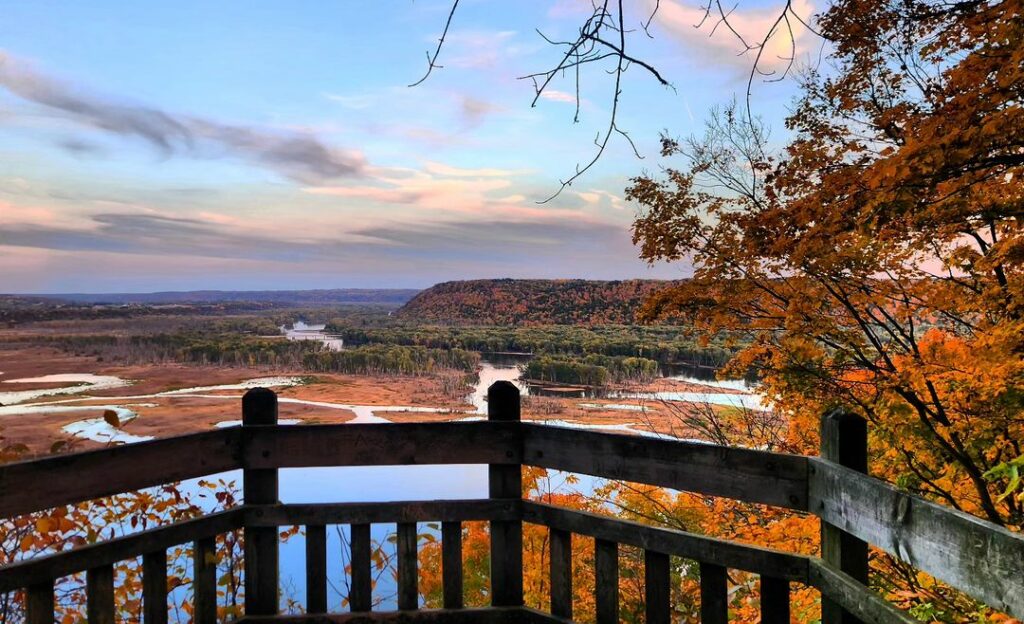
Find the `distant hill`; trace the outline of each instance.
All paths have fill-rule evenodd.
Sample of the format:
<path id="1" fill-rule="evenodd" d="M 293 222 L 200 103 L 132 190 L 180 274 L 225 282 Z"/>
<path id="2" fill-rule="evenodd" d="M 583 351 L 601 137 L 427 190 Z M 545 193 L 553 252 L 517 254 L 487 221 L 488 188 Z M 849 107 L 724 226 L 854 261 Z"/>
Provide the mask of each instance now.
<path id="1" fill-rule="evenodd" d="M 320 290 L 228 291 L 209 290 L 172 292 L 84 294 L 80 293 L 26 296 L 25 298 L 58 300 L 66 302 L 93 304 L 153 304 L 249 302 L 304 306 L 351 304 L 383 304 L 400 305 L 405 303 L 420 291 L 413 289 L 324 289 Z"/>
<path id="2" fill-rule="evenodd" d="M 400 318 L 424 322 L 491 325 L 580 324 L 626 324 L 634 322 L 636 313 L 643 302 L 653 292 L 672 285 L 671 281 L 649 280 L 600 281 L 590 280 L 552 280 L 491 279 L 447 282 L 438 284 L 421 292 L 404 305 L 396 314 Z"/>

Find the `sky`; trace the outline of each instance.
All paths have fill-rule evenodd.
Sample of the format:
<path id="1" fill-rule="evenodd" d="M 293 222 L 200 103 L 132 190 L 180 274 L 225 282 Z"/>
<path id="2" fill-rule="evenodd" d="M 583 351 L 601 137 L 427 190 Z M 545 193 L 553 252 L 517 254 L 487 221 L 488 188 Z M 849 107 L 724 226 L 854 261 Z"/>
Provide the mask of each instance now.
<path id="1" fill-rule="evenodd" d="M 500 277 L 624 279 L 686 277 L 686 262 L 647 266 L 630 241 L 630 226 L 639 208 L 623 200 L 631 176 L 659 170 L 658 137 L 663 130 L 681 136 L 700 132 L 707 110 L 745 92 L 751 57 L 738 55 L 739 42 L 707 24 L 699 30 L 700 6 L 683 0 L 662 0 L 650 33 L 632 38 L 635 53 L 657 67 L 674 86 L 666 89 L 634 66 L 625 77 L 619 123 L 636 142 L 642 161 L 623 140 L 613 141 L 597 165 L 551 201 L 542 204 L 594 151 L 594 138 L 607 122 L 612 84 L 601 67 L 583 75 L 580 120 L 574 124 L 574 84 L 557 79 L 533 108 L 533 85 L 517 78 L 556 65 L 559 52 L 540 37 L 571 38 L 590 8 L 587 0 L 462 0 L 438 62 L 442 67 L 416 87 L 450 10 L 450 0 L 239 0 L 150 3 L 108 0 L 84 2 L 0 0 L 0 293 L 137 292 L 196 289 L 419 288 L 446 280 Z M 757 113 L 779 126 L 795 91 L 791 81 L 755 84 Z M 762 36 L 779 4 L 760 0 L 738 6 L 733 23 L 747 36 Z M 652 0 L 626 0 L 627 19 L 639 26 L 653 6 Z M 800 0 L 793 5 L 804 16 L 814 9 Z"/>

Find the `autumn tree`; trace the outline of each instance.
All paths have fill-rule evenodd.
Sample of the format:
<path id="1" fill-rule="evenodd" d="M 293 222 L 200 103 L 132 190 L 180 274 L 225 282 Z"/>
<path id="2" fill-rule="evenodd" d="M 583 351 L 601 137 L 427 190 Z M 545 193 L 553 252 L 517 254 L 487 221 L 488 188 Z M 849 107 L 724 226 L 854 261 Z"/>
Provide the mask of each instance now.
<path id="1" fill-rule="evenodd" d="M 939 2 L 930 0 L 836 0 L 815 20 L 828 47 L 826 62 L 801 74 L 801 96 L 786 121 L 790 134 L 783 148 L 775 150 L 764 127 L 741 106 L 728 105 L 712 113 L 704 136 L 681 140 L 663 137 L 664 171 L 635 178 L 626 194 L 643 208 L 634 225 L 634 239 L 646 260 L 689 260 L 695 277 L 648 300 L 645 316 L 683 315 L 705 336 L 742 335 L 750 342 L 730 364 L 735 371 L 758 370 L 765 392 L 790 419 L 790 440 L 801 452 L 814 452 L 817 415 L 838 402 L 855 408 L 872 424 L 873 472 L 909 490 L 1016 530 L 1024 523 L 1024 505 L 1017 478 L 1024 435 L 1024 333 L 1022 300 L 1024 132 L 1024 4 L 1020 0 Z M 924 591 L 915 574 L 895 568 L 898 584 Z M 955 611 L 963 607 L 937 590 L 927 595 Z"/>

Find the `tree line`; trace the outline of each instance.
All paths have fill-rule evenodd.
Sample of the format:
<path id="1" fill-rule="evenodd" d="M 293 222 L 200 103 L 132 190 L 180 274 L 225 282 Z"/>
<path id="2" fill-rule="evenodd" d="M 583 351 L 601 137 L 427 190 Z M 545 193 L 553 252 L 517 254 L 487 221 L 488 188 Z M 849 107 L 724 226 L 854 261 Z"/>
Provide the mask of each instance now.
<path id="1" fill-rule="evenodd" d="M 414 345 L 445 349 L 462 349 L 483 352 L 514 352 L 541 355 L 597 355 L 641 358 L 667 364 L 683 362 L 711 366 L 720 366 L 730 359 L 735 350 L 724 336 L 704 345 L 688 337 L 685 328 L 672 326 L 607 325 L 587 327 L 571 325 L 549 325 L 524 327 L 488 326 L 397 325 L 376 327 L 356 326 L 344 319 L 331 319 L 325 330 L 342 337 L 347 345 L 384 344 Z"/>
<path id="2" fill-rule="evenodd" d="M 276 338 L 231 334 L 170 333 L 137 336 L 94 335 L 90 336 L 68 336 L 50 339 L 52 344 L 68 352 L 132 364 L 174 362 L 202 365 L 286 368 L 327 373 L 421 375 L 443 370 L 454 370 L 474 374 L 479 362 L 479 354 L 460 349 L 439 349 L 413 345 L 363 345 L 341 351 L 332 351 L 319 342 L 306 340 L 292 341 Z"/>

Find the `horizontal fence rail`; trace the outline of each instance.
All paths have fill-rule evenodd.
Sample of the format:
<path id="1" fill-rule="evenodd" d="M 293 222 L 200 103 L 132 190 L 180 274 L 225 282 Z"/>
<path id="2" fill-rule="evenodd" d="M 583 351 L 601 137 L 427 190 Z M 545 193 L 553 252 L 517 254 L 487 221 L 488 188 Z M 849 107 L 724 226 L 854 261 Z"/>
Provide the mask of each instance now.
<path id="1" fill-rule="evenodd" d="M 0 465 L 0 517 L 10 517 L 125 492 L 240 468 L 241 429 L 227 428 L 212 431 L 160 439 L 104 449 L 59 455 L 33 460 Z"/>
<path id="2" fill-rule="evenodd" d="M 85 572 L 90 620 L 104 622 L 113 617 L 113 565 L 142 556 L 145 624 L 166 622 L 167 549 L 190 543 L 194 554 L 193 607 L 197 623 L 216 620 L 216 537 L 240 529 L 245 532 L 246 621 L 300 622 L 312 619 L 277 615 L 279 526 L 305 527 L 307 609 L 323 621 L 569 622 L 572 617 L 572 542 L 576 535 L 594 539 L 596 617 L 601 623 L 618 621 L 619 545 L 642 549 L 648 623 L 670 621 L 670 556 L 697 563 L 700 572 L 702 623 L 726 622 L 729 569 L 759 574 L 763 623 L 788 623 L 790 582 L 817 587 L 828 606 L 822 622 L 833 624 L 840 613 L 862 622 L 913 622 L 864 585 L 863 569 L 845 567 L 847 558 L 866 557 L 866 541 L 1002 611 L 1024 618 L 1024 537 L 976 518 L 909 495 L 842 462 L 853 450 L 831 438 L 827 459 L 519 422 L 519 392 L 501 381 L 491 388 L 488 422 L 277 426 L 276 395 L 263 389 L 246 394 L 244 426 L 0 466 L 0 516 L 7 517 L 229 470 L 243 469 L 244 503 L 235 508 L 0 567 L 0 592 L 25 589 L 29 624 L 51 624 L 56 579 Z M 520 499 L 522 464 L 640 483 L 813 513 L 823 520 L 823 558 L 811 557 Z M 490 498 L 469 500 L 287 504 L 278 503 L 277 469 L 296 467 L 414 465 L 424 464 L 486 464 L 490 474 Z M 490 522 L 493 607 L 463 609 L 462 522 Z M 522 522 L 548 527 L 550 550 L 550 614 L 524 608 L 522 584 Z M 370 527 L 388 523 L 396 529 L 399 614 L 372 612 Z M 418 609 L 417 522 L 440 522 L 444 609 Z M 326 526 L 350 526 L 351 614 L 327 614 Z M 848 415 L 832 415 L 831 426 L 849 421 Z"/>
<path id="3" fill-rule="evenodd" d="M 524 455 L 523 463 L 541 467 L 718 496 L 800 510 L 807 509 L 807 458 L 803 457 L 709 444 L 608 433 L 524 423 L 522 427 Z"/>
<path id="4" fill-rule="evenodd" d="M 1024 537 L 971 515 L 907 494 L 882 481 L 818 458 L 811 458 L 809 490 L 813 512 L 825 521 L 954 586 L 995 608 L 1022 617 L 1024 611 Z"/>
<path id="5" fill-rule="evenodd" d="M 248 468 L 284 468 L 346 465 L 351 466 L 445 464 L 522 464 L 522 443 L 519 423 L 464 422 L 442 423 L 393 423 L 383 427 L 378 424 L 317 425 L 279 427 L 242 427 L 243 467 Z"/>

